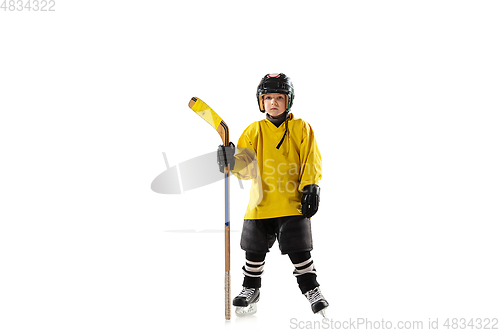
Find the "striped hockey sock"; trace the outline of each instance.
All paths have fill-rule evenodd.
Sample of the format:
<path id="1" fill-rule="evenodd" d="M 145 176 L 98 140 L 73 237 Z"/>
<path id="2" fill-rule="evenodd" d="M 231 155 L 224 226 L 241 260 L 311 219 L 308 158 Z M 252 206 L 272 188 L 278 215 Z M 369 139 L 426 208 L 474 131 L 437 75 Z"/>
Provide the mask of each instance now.
<path id="1" fill-rule="evenodd" d="M 296 278 L 305 274 L 312 274 L 316 275 L 316 271 L 312 258 L 310 258 L 302 262 L 296 264 L 294 263 L 295 270 L 294 270 L 293 274 Z"/>
<path id="2" fill-rule="evenodd" d="M 245 266 L 242 267 L 243 273 L 245 277 L 244 278 L 243 286 L 250 288 L 261 288 L 261 277 L 264 271 L 265 258 L 265 254 L 260 255 L 247 253 Z"/>
<path id="3" fill-rule="evenodd" d="M 316 279 L 316 270 L 310 252 L 302 252 L 298 253 L 294 253 L 288 254 L 295 268 L 292 274 L 297 278 L 297 282 L 301 291 L 303 294 L 312 289 L 319 286 L 319 284 Z"/>
<path id="4" fill-rule="evenodd" d="M 256 262 L 254 261 L 246 260 L 246 264 L 242 267 L 243 271 L 243 274 L 248 277 L 259 278 L 261 277 L 264 271 L 264 267 L 265 261 Z"/>

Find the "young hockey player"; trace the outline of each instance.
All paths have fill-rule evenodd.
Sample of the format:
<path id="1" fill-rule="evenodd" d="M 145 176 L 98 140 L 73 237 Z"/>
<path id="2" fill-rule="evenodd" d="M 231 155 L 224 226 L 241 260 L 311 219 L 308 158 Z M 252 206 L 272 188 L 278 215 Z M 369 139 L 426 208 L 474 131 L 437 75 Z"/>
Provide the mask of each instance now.
<path id="1" fill-rule="evenodd" d="M 282 254 L 287 254 L 295 267 L 293 274 L 296 278 L 301 291 L 309 301 L 314 313 L 320 312 L 324 316 L 324 309 L 329 305 L 321 293 L 316 277 L 317 273 L 310 253 L 312 249 L 311 218 L 318 210 L 320 189 L 318 183 L 322 176 L 321 165 L 321 156 L 311 126 L 306 122 L 293 116 L 290 112 L 294 97 L 294 89 L 291 81 L 285 74 L 267 74 L 261 81 L 257 89 L 257 98 L 260 111 L 266 114 L 266 118 L 251 124 L 242 134 L 237 144 L 238 152 L 235 156 L 234 144 L 229 147 L 218 146 L 218 162 L 222 172 L 224 166 L 229 164 L 233 174 L 241 179 L 252 179 L 250 202 L 245 214 L 240 246 L 245 252 L 246 262 L 243 268 L 243 290 L 233 301 L 237 316 L 256 313 L 256 302 L 260 299 L 261 277 L 263 273 L 266 254 L 277 239 Z"/>

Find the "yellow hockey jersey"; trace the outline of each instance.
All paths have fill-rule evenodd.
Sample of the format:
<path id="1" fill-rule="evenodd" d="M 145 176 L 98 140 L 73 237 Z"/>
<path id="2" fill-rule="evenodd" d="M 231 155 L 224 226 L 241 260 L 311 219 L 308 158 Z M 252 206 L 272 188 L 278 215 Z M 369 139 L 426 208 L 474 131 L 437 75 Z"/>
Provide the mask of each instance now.
<path id="1" fill-rule="evenodd" d="M 297 119 L 290 113 L 287 120 L 277 127 L 267 119 L 255 122 L 248 126 L 242 134 L 237 144 L 238 152 L 235 157 L 235 165 L 232 174 L 241 179 L 252 179 L 249 202 L 244 219 L 261 219 L 285 216 L 301 215 L 301 206 L 302 190 L 306 185 L 317 184 L 322 176 L 322 164 L 321 157 L 312 128 L 308 123 L 301 119 Z"/>

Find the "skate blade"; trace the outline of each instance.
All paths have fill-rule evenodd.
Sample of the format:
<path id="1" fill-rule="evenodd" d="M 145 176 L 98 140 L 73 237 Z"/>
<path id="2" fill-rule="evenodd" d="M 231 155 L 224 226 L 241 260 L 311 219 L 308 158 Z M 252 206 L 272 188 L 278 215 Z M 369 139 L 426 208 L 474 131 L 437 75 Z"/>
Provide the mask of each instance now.
<path id="1" fill-rule="evenodd" d="M 236 307 L 235 313 L 237 317 L 242 317 L 251 315 L 257 312 L 257 305 L 254 303 L 253 303 L 246 307 Z"/>
<path id="2" fill-rule="evenodd" d="M 324 317 L 322 318 L 327 318 L 325 309 L 323 309 L 317 312 L 317 313 L 322 315 Z"/>

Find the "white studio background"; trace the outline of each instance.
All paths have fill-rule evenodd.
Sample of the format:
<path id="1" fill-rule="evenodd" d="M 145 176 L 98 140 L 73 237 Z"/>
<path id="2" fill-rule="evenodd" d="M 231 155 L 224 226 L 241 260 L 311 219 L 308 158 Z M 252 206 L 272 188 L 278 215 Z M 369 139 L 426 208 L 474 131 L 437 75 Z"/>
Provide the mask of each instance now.
<path id="1" fill-rule="evenodd" d="M 223 232 L 223 188 L 221 182 L 179 195 L 160 195 L 150 190 L 151 181 L 166 168 L 161 152 L 166 152 L 170 166 L 215 150 L 220 143 L 217 133 L 186 107 L 191 96 L 201 97 L 229 123 L 233 142 L 251 122 L 262 119 L 254 97 L 257 84 L 267 72 L 284 72 L 292 78 L 297 93 L 292 112 L 312 124 L 324 159 L 321 206 L 313 221 L 314 257 L 331 319 L 406 320 L 427 322 L 431 318 L 494 318 L 500 311 L 498 280 L 500 171 L 499 143 L 500 5 L 495 1 L 267 1 L 241 2 L 217 1 L 56 1 L 55 12 L 0 10 L 0 136 L 2 152 L 0 231 L 0 332 L 138 332 L 197 331 L 204 329 L 283 331 L 317 321 L 291 275 L 293 267 L 275 246 L 268 256 L 259 311 L 253 318 L 223 320 Z M 243 258 L 238 239 L 250 184 L 243 191 L 232 178 L 232 295 L 239 293 Z"/>

